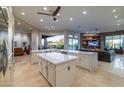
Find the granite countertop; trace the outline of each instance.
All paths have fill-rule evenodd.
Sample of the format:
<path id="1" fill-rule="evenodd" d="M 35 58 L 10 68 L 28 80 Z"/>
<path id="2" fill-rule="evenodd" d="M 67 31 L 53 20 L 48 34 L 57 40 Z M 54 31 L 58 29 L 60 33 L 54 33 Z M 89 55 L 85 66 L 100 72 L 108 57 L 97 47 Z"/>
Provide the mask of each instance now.
<path id="1" fill-rule="evenodd" d="M 47 53 L 37 54 L 38 56 L 43 58 L 44 59 L 45 59 L 51 63 L 55 65 L 63 64 L 64 63 L 75 60 L 79 59 L 79 57 L 70 55 L 63 54 L 54 52 L 50 53 Z"/>

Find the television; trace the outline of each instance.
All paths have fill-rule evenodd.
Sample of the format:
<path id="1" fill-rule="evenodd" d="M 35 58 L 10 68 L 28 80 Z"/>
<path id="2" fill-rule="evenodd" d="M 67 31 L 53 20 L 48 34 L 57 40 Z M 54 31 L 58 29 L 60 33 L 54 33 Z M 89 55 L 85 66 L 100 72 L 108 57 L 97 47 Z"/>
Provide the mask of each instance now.
<path id="1" fill-rule="evenodd" d="M 99 40 L 89 40 L 88 43 L 88 47 L 100 47 L 100 43 Z"/>

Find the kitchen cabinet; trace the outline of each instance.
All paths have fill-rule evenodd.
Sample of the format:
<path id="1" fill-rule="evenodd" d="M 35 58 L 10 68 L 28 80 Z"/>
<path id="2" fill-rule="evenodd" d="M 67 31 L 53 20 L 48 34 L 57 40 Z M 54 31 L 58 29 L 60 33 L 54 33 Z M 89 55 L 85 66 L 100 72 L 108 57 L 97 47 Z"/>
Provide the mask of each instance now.
<path id="1" fill-rule="evenodd" d="M 35 55 L 38 53 L 31 53 L 31 55 L 30 60 L 32 64 L 38 63 L 39 59 L 38 56 Z"/>
<path id="2" fill-rule="evenodd" d="M 52 86 L 56 86 L 55 82 L 56 84 L 56 82 L 55 78 L 56 80 L 56 68 L 54 64 L 48 63 L 48 80 L 51 84 Z"/>
<path id="3" fill-rule="evenodd" d="M 39 63 L 38 61 L 39 65 L 38 64 L 39 68 L 39 70 L 42 74 L 43 70 L 43 64 L 42 60 L 43 62 L 42 58 L 39 57 Z"/>
<path id="4" fill-rule="evenodd" d="M 48 74 L 48 64 L 46 60 L 42 59 L 43 70 L 42 73 L 45 78 L 47 78 Z"/>
<path id="5" fill-rule="evenodd" d="M 43 73 L 42 74 L 48 81 L 52 86 L 62 87 L 65 86 L 70 86 L 73 82 L 75 78 L 75 69 L 76 69 L 75 67 L 76 63 L 79 58 L 80 57 L 74 56 L 73 56 L 65 54 L 50 52 L 52 53 L 47 53 L 37 54 L 37 56 L 41 58 L 41 61 L 38 62 L 40 62 L 39 65 L 42 65 L 43 68 L 42 71 L 39 72 Z M 41 66 L 38 67 L 40 67 L 40 71 L 41 70 Z"/>
<path id="6" fill-rule="evenodd" d="M 96 70 L 98 66 L 98 53 L 96 52 L 88 52 L 82 51 L 68 50 L 59 50 L 62 51 L 68 52 L 69 55 L 78 56 L 79 58 L 79 60 L 76 65 L 80 67 L 84 68 L 90 71 L 96 71 Z"/>
<path id="7" fill-rule="evenodd" d="M 40 57 L 39 58 L 39 62 L 38 60 L 39 66 L 39 70 L 44 77 L 47 78 L 48 76 L 48 62 Z"/>

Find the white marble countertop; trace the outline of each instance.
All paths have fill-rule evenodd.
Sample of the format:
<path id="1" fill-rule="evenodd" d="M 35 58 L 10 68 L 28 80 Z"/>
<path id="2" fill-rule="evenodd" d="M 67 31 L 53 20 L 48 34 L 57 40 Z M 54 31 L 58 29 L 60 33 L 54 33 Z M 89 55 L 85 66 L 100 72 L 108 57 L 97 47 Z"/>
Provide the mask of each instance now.
<path id="1" fill-rule="evenodd" d="M 41 52 L 53 51 L 58 51 L 55 49 L 46 49 L 42 50 L 33 50 L 30 52 L 34 53 Z"/>
<path id="2" fill-rule="evenodd" d="M 43 52 L 52 51 L 50 52 L 54 51 L 52 52 L 59 52 L 57 51 L 63 52 L 61 51 L 65 52 L 78 54 L 91 55 L 93 55 L 97 53 L 95 52 L 91 52 L 83 51 L 71 50 L 58 49 L 46 49 L 44 50 L 33 50 L 30 52 L 34 53 Z"/>
<path id="3" fill-rule="evenodd" d="M 47 53 L 37 54 L 38 56 L 43 58 L 44 59 L 45 59 L 50 62 L 54 64 L 55 65 L 63 64 L 64 63 L 75 60 L 79 59 L 79 57 L 75 56 L 68 55 L 55 52 L 51 52 L 53 53 Z"/>
<path id="4" fill-rule="evenodd" d="M 97 53 L 95 52 L 91 52 L 83 51 L 71 50 L 60 50 L 58 51 L 62 51 L 70 53 L 80 54 L 89 55 L 93 55 Z"/>

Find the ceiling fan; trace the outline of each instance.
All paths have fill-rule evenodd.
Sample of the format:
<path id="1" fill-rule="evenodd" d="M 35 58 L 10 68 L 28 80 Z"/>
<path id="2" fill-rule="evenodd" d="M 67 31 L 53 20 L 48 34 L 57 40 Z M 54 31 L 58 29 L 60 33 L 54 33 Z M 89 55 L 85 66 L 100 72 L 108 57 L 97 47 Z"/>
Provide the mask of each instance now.
<path id="1" fill-rule="evenodd" d="M 37 12 L 37 14 L 47 15 L 48 16 L 52 16 L 54 21 L 58 20 L 57 19 L 55 16 L 58 14 L 61 8 L 59 5 L 55 10 L 56 11 L 52 10 L 48 11 L 51 13 L 47 13 Z"/>

